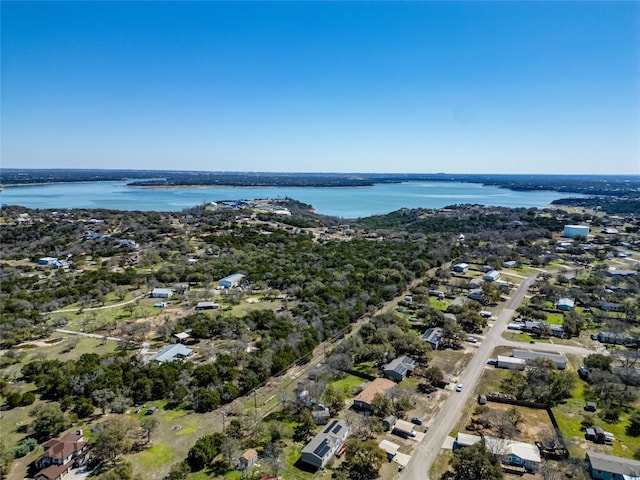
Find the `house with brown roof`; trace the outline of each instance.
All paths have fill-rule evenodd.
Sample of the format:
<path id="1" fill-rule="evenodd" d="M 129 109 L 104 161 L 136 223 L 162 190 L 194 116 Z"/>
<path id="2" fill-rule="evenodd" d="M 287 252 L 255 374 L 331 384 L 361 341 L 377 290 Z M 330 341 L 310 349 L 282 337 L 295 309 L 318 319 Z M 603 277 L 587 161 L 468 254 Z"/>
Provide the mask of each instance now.
<path id="1" fill-rule="evenodd" d="M 354 398 L 354 406 L 356 409 L 367 410 L 373 410 L 371 405 L 377 393 L 384 396 L 393 388 L 397 385 L 395 382 L 386 378 L 376 378 L 361 392 Z"/>
<path id="2" fill-rule="evenodd" d="M 35 477 L 35 480 L 58 480 L 68 473 L 73 466 L 82 464 L 91 446 L 85 442 L 83 438 L 83 431 L 80 429 L 73 433 L 71 432 L 60 438 L 51 439 L 43 444 L 45 450 L 43 454 L 34 461 L 34 465 L 38 472 Z"/>
<path id="3" fill-rule="evenodd" d="M 244 470 L 255 464 L 259 458 L 257 450 L 253 449 L 247 449 L 241 456 L 238 461 L 238 466 L 240 470 Z"/>

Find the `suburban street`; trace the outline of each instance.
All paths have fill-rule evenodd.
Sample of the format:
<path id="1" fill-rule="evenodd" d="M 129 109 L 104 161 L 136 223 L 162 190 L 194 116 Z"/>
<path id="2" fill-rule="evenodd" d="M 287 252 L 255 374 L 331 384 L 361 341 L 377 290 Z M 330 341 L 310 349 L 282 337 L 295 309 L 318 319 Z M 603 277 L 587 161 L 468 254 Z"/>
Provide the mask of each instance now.
<path id="1" fill-rule="evenodd" d="M 475 355 L 457 382 L 464 384 L 463 392 L 452 392 L 432 422 L 424 438 L 414 451 L 411 459 L 399 477 L 404 480 L 424 480 L 429 478 L 429 472 L 433 463 L 440 452 L 443 444 L 455 425 L 471 395 L 472 395 L 485 367 L 495 348 L 508 343 L 501 336 L 531 284 L 538 275 L 534 274 L 523 280 L 518 289 L 501 312 L 493 326 L 480 345 Z M 514 346 L 524 347 L 529 345 L 513 341 Z M 560 350 L 557 345 L 550 345 L 556 353 Z"/>

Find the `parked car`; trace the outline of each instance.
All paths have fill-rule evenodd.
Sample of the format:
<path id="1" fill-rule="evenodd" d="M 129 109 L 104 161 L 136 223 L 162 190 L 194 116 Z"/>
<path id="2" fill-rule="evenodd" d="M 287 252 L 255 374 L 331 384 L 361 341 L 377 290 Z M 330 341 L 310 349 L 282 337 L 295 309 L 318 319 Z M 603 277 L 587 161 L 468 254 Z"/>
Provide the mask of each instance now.
<path id="1" fill-rule="evenodd" d="M 458 384 L 455 389 L 456 392 L 462 392 L 464 387 L 463 384 Z"/>
<path id="2" fill-rule="evenodd" d="M 474 337 L 469 337 L 468 336 L 467 341 L 474 344 L 478 342 L 478 340 Z"/>
<path id="3" fill-rule="evenodd" d="M 416 417 L 413 417 L 410 422 L 416 425 L 422 425 L 423 423 L 423 422 L 420 418 Z"/>

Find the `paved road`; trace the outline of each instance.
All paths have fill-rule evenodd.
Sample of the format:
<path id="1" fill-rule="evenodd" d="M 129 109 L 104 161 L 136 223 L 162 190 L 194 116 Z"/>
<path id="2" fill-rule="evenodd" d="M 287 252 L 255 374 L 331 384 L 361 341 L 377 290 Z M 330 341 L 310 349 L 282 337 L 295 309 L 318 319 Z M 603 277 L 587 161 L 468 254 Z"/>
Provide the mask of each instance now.
<path id="1" fill-rule="evenodd" d="M 525 279 L 499 315 L 493 326 L 482 342 L 470 363 L 458 380 L 458 383 L 464 384 L 464 390 L 460 392 L 452 392 L 432 422 L 424 438 L 414 451 L 411 460 L 399 477 L 403 480 L 424 480 L 429 478 L 429 472 L 447 437 L 454 427 L 477 383 L 488 360 L 496 347 L 502 344 L 503 340 L 501 336 L 532 282 L 536 279 L 537 273 Z M 519 347 L 524 344 L 515 342 Z"/>

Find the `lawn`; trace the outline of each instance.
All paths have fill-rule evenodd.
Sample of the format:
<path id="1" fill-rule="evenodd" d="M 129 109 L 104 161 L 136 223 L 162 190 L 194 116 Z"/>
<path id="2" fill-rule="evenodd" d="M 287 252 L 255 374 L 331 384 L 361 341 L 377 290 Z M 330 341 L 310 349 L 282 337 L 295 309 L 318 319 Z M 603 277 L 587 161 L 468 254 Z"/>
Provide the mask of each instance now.
<path id="1" fill-rule="evenodd" d="M 345 391 L 349 396 L 355 390 L 359 388 L 364 383 L 368 381 L 353 375 L 348 374 L 344 374 L 329 383 L 336 389 Z"/>
<path id="2" fill-rule="evenodd" d="M 579 381 L 577 387 L 573 390 L 572 395 L 566 402 L 552 409 L 561 430 L 568 444 L 569 450 L 572 456 L 583 458 L 587 449 L 599 451 L 632 459 L 636 450 L 640 449 L 640 438 L 628 436 L 625 429 L 628 423 L 628 414 L 623 414 L 619 422 L 612 424 L 606 423 L 599 417 L 597 412 L 593 414 L 594 425 L 614 434 L 616 439 L 612 446 L 600 445 L 585 440 L 581 425 L 585 413 L 583 408 L 585 403 L 584 392 L 584 383 Z"/>
<path id="3" fill-rule="evenodd" d="M 446 300 L 438 300 L 438 298 L 434 297 L 429 297 L 429 302 L 432 307 L 442 311 L 446 311 L 448 307 L 451 302 Z"/>
<path id="4" fill-rule="evenodd" d="M 151 473 L 156 471 L 158 467 L 161 467 L 179 460 L 180 459 L 175 458 L 175 452 L 170 446 L 165 443 L 160 444 L 155 444 L 132 457 L 132 462 L 135 466 L 136 471 L 143 475 L 147 472 Z"/>
<path id="5" fill-rule="evenodd" d="M 564 316 L 560 313 L 548 313 L 547 315 L 546 322 L 550 324 L 557 325 L 563 325 L 564 321 Z"/>

